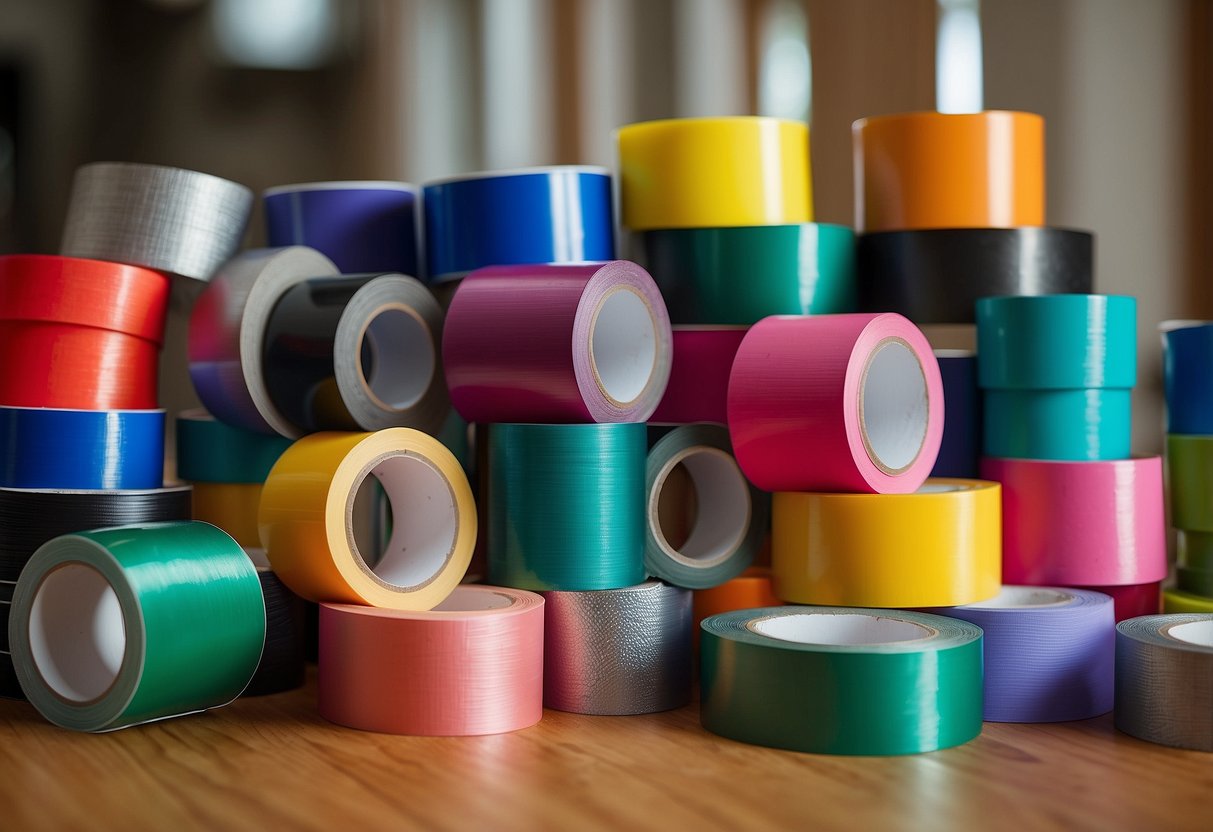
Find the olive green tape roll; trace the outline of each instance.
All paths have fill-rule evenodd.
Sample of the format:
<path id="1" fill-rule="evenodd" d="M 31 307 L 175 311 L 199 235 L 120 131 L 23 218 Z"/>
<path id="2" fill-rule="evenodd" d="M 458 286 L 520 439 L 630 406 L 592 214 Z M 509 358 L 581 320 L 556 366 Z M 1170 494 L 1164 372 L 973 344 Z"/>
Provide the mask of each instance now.
<path id="1" fill-rule="evenodd" d="M 1169 589 L 1163 591 L 1163 612 L 1168 614 L 1187 613 L 1213 613 L 1213 598 L 1204 597 L 1199 595 L 1174 589 Z"/>
<path id="2" fill-rule="evenodd" d="M 1203 597 L 1213 599 L 1213 570 L 1189 567 L 1181 565 L 1176 567 L 1177 589 L 1181 592 Z"/>
<path id="3" fill-rule="evenodd" d="M 1186 531 L 1213 532 L 1213 436 L 1203 436 L 1171 434 L 1167 436 L 1167 466 L 1168 488 L 1171 504 L 1171 521 L 1173 526 Z"/>
<path id="4" fill-rule="evenodd" d="M 1168 746 L 1213 752 L 1213 614 L 1169 614 L 1138 617 L 1117 624 L 1116 651 L 1115 725 L 1121 731 L 1147 741 Z M 1206 611 L 1213 610 L 1212 601 Z"/>
<path id="5" fill-rule="evenodd" d="M 982 630 L 971 623 L 922 613 L 835 607 L 771 607 L 725 613 L 704 619 L 701 626 L 701 722 L 707 730 L 743 742 L 804 752 L 857 755 L 891 755 L 924 752 L 963 744 L 980 734 L 982 719 Z"/>
<path id="6" fill-rule="evenodd" d="M 258 665 L 265 641 L 266 615 L 260 583 L 254 566 L 236 541 L 214 526 L 197 522 L 167 522 L 69 534 L 50 540 L 35 552 L 17 583 L 9 623 L 14 665 L 25 695 L 49 721 L 66 728 L 97 733 L 228 704 L 246 688 Z"/>
<path id="7" fill-rule="evenodd" d="M 229 425 L 216 419 L 204 410 L 198 409 L 179 413 L 176 418 L 176 438 L 177 472 L 179 478 L 190 482 L 262 484 L 280 455 L 292 444 L 293 440 L 280 436 L 254 432 Z"/>
<path id="8" fill-rule="evenodd" d="M 734 459 L 727 429 L 719 425 L 693 424 L 676 428 L 659 439 L 649 452 L 646 469 L 647 521 L 645 525 L 645 567 L 649 574 L 677 586 L 695 589 L 717 586 L 739 575 L 752 561 L 763 544 L 769 525 L 769 496 L 748 483 Z"/>
<path id="9" fill-rule="evenodd" d="M 1179 529 L 1177 533 L 1177 564 L 1181 566 L 1204 570 L 1213 570 L 1213 533 Z"/>

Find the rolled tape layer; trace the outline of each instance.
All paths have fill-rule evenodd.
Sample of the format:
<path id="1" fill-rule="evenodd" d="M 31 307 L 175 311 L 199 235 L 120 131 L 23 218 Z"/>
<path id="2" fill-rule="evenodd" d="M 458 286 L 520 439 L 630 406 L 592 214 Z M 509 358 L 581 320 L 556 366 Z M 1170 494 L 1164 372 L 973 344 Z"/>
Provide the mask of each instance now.
<path id="1" fill-rule="evenodd" d="M 1176 571 L 1177 583 L 1176 587 L 1179 591 L 1213 599 L 1213 570 L 1181 566 L 1177 566 Z"/>
<path id="2" fill-rule="evenodd" d="M 176 436 L 177 472 L 179 478 L 193 482 L 241 484 L 263 483 L 277 458 L 291 445 L 291 440 L 277 435 L 272 436 L 235 427 L 220 421 L 201 409 L 178 413 L 175 424 Z"/>
<path id="3" fill-rule="evenodd" d="M 648 267 L 664 296 L 674 324 L 725 324 L 748 325 L 773 314 L 827 314 L 853 312 L 857 309 L 855 274 L 855 238 L 852 229 L 837 225 L 805 223 L 780 225 L 663 229 L 642 233 Z"/>
<path id="4" fill-rule="evenodd" d="M 1172 434 L 1213 435 L 1213 375 L 1210 370 L 1213 365 L 1213 323 L 1201 321 L 1168 321 L 1160 325 L 1163 346 L 1164 384 L 1166 407 L 1166 432 Z"/>
<path id="5" fill-rule="evenodd" d="M 673 119 L 638 123 L 621 127 L 616 134 L 619 154 L 622 225 L 633 230 L 728 227 L 812 222 L 808 126 L 800 122 L 761 117 Z"/>
<path id="6" fill-rule="evenodd" d="M 722 424 L 727 423 L 727 396 L 729 380 L 735 355 L 747 331 L 745 327 L 705 326 L 673 326 L 672 331 L 672 359 L 669 380 L 660 403 L 648 421 L 652 423 L 683 424 L 697 422 L 712 422 Z"/>
<path id="7" fill-rule="evenodd" d="M 1213 568 L 1213 533 L 1178 529 L 1176 533 L 1177 553 L 1177 565 L 1209 570 Z"/>
<path id="8" fill-rule="evenodd" d="M 163 485 L 164 436 L 164 410 L 128 410 L 100 411 L 35 408 L 0 407 L 0 442 L 7 451 L 0 466 L 0 488 L 96 489 L 157 489 Z"/>
<path id="9" fill-rule="evenodd" d="M 452 404 L 468 422 L 643 422 L 654 412 L 664 394 L 671 365 L 671 335 L 667 312 L 659 292 L 647 272 L 632 262 L 619 260 L 602 264 L 489 267 L 464 278 L 450 305 L 443 334 L 442 353 Z"/>
<path id="10" fill-rule="evenodd" d="M 855 224 L 858 232 L 871 232 L 933 228 L 1004 228 L 1045 225 L 1044 120 L 1038 115 L 1023 112 L 989 111 L 971 114 L 909 113 L 860 119 L 852 127 L 856 184 Z"/>
<path id="11" fill-rule="evenodd" d="M 1113 599 L 1115 621 L 1119 622 L 1126 619 L 1147 615 L 1155 615 L 1160 612 L 1162 605 L 1162 597 L 1161 582 L 1156 581 L 1144 584 L 1128 585 L 1089 586 L 1074 588 L 1102 593 Z"/>
<path id="12" fill-rule="evenodd" d="M 582 166 L 558 166 L 469 174 L 426 183 L 424 187 L 425 230 L 429 280 L 437 283 L 456 279 L 485 266 L 548 263 L 568 263 L 611 260 L 615 258 L 611 198 L 612 181 L 608 169 Z"/>
<path id="13" fill-rule="evenodd" d="M 653 580 L 636 586 L 602 591 L 574 592 L 545 592 L 546 609 L 544 629 L 544 705 L 553 709 L 587 714 L 616 715 L 651 713 L 681 707 L 691 700 L 691 592 Z"/>
<path id="14" fill-rule="evenodd" d="M 293 286 L 310 278 L 337 275 L 337 268 L 327 257 L 311 249 L 297 246 L 248 250 L 226 263 L 198 298 L 190 317 L 188 339 L 190 378 L 203 405 L 220 420 L 244 429 L 293 437 L 299 432 L 272 404 L 266 385 L 263 368 L 264 337 L 269 317 L 279 298 Z"/>
<path id="15" fill-rule="evenodd" d="M 982 459 L 982 477 L 1003 484 L 1003 579 L 1006 583 L 1092 587 L 1143 584 L 1164 580 L 1167 571 L 1161 460 L 1158 456 L 1122 460 L 1079 462 L 995 458 Z"/>
<path id="16" fill-rule="evenodd" d="M 1198 613 L 1140 617 L 1117 624 L 1116 659 L 1115 723 L 1118 730 L 1147 741 L 1173 747 L 1213 752 L 1213 615 Z"/>
<path id="17" fill-rule="evenodd" d="M 1014 228 L 945 228 L 870 233 L 859 236 L 857 247 L 857 274 L 860 309 L 872 311 L 897 311 L 919 324 L 974 323 L 976 301 L 982 297 L 1013 295 L 1085 294 L 1093 291 L 1093 233 L 1049 227 L 1018 227 Z"/>
<path id="18" fill-rule="evenodd" d="M 318 705 L 321 715 L 332 722 L 367 731 L 408 735 L 453 736 L 492 734 L 522 729 L 539 722 L 543 712 L 543 681 L 544 599 L 532 593 L 503 587 L 461 585 L 431 611 L 411 612 L 338 604 L 321 605 Z"/>
<path id="19" fill-rule="evenodd" d="M 935 477 L 972 479 L 977 477 L 982 441 L 982 398 L 977 386 L 976 354 L 971 351 L 935 349 L 934 353 L 938 363 L 941 377 L 946 414 L 939 451 L 931 476 Z"/>
<path id="20" fill-rule="evenodd" d="M 273 694 L 302 687 L 305 677 L 304 640 L 304 602 L 286 587 L 268 567 L 258 565 L 257 570 L 265 607 L 266 623 L 265 646 L 255 672 L 241 696 L 257 696 Z M 256 565 L 256 557 L 250 556 Z"/>
<path id="21" fill-rule="evenodd" d="M 992 389 L 984 392 L 984 454 L 988 456 L 1036 459 L 1072 460 L 1110 460 L 1127 458 L 1130 454 L 1131 426 L 1131 389 L 1093 389 L 1053 390 Z"/>
<path id="22" fill-rule="evenodd" d="M 852 314 L 824 316 L 776 316 L 759 321 L 746 335 L 734 361 L 728 395 L 728 422 L 736 457 L 748 479 L 766 491 L 824 491 L 909 493 L 921 486 L 936 461 L 944 423 L 943 391 L 938 364 L 923 334 L 904 317 L 894 314 Z"/>
<path id="23" fill-rule="evenodd" d="M 588 425 L 493 424 L 489 427 L 488 468 L 488 581 L 533 590 L 604 590 L 630 586 L 644 581 L 646 510 L 645 487 L 646 427 L 638 422 Z"/>
<path id="24" fill-rule="evenodd" d="M 978 604 L 933 610 L 938 615 L 962 619 L 980 627 L 984 634 L 984 691 L 983 720 L 997 722 L 1052 722 L 1085 719 L 1112 711 L 1114 682 L 1115 624 L 1112 599 L 1107 595 L 1083 590 L 1042 587 L 1004 586 L 996 597 Z"/>
<path id="25" fill-rule="evenodd" d="M 418 238 L 418 188 L 405 182 L 336 181 L 297 184 L 274 187 L 264 192 L 267 242 L 270 247 L 301 245 L 315 249 L 331 259 L 342 273 L 377 272 L 400 272 L 411 275 L 419 275 Z"/>
<path id="26" fill-rule="evenodd" d="M 705 619 L 701 626 L 701 722 L 708 731 L 742 742 L 811 753 L 859 755 L 889 755 L 925 752 L 962 744 L 980 734 L 982 717 L 982 632 L 967 622 L 914 612 L 826 607 L 775 607 L 727 613 Z"/>
<path id="27" fill-rule="evenodd" d="M 974 480 L 929 480 L 918 493 L 890 495 L 776 492 L 772 505 L 772 570 L 776 595 L 788 602 L 859 607 L 935 607 L 974 603 L 996 596 L 1000 587 L 1001 493 L 998 484 Z M 912 545 L 913 557 L 907 557 L 907 545 Z"/>
<path id="28" fill-rule="evenodd" d="M 727 430 L 719 425 L 695 424 L 678 427 L 658 441 L 649 452 L 646 464 L 646 506 L 645 567 L 648 574 L 678 586 L 696 589 L 715 586 L 735 577 L 750 565 L 766 537 L 769 514 L 769 497 L 749 484 L 733 458 Z M 675 494 L 674 518 L 687 520 L 668 529 L 662 511 L 667 505 L 666 493 Z M 689 479 L 688 493 L 667 488 L 676 469 L 681 467 Z"/>
<path id="29" fill-rule="evenodd" d="M 181 522 L 119 527 L 58 537 L 42 546 L 31 559 L 16 586 L 9 623 L 14 665 L 25 695 L 48 720 L 63 727 L 94 733 L 222 706 L 239 696 L 255 672 L 265 641 L 265 607 L 255 569 L 241 548 L 223 532 L 205 523 Z"/>
<path id="30" fill-rule="evenodd" d="M 244 548 L 257 548 L 261 546 L 259 531 L 259 505 L 263 487 L 261 483 L 236 483 L 196 482 L 193 487 L 192 504 L 192 519 L 212 524 L 226 532 Z"/>
<path id="31" fill-rule="evenodd" d="M 1169 589 L 1162 592 L 1162 600 L 1163 612 L 1168 614 L 1185 613 L 1192 613 L 1213 614 L 1213 599 L 1174 589 Z"/>
<path id="32" fill-rule="evenodd" d="M 1171 521 L 1176 528 L 1192 532 L 1213 532 L 1213 436 L 1191 436 L 1171 434 L 1167 436 L 1167 463 L 1168 491 L 1171 501 Z"/>
<path id="33" fill-rule="evenodd" d="M 82 166 L 75 173 L 61 246 L 62 255 L 132 264 L 200 280 L 209 280 L 218 267 L 239 249 L 252 206 L 253 193 L 244 186 L 207 174 L 161 166 L 112 162 L 98 162 Z"/>
<path id="34" fill-rule="evenodd" d="M 446 598 L 465 575 L 476 539 L 477 521 L 471 488 L 457 460 L 436 439 L 410 428 L 392 428 L 374 433 L 316 433 L 299 440 L 280 457 L 263 487 L 259 513 L 260 538 L 274 571 L 287 586 L 306 600 L 366 604 L 389 609 L 428 610 Z M 356 495 L 365 478 L 377 477 L 392 507 L 392 533 L 378 562 L 370 565 L 357 545 L 351 523 Z"/>

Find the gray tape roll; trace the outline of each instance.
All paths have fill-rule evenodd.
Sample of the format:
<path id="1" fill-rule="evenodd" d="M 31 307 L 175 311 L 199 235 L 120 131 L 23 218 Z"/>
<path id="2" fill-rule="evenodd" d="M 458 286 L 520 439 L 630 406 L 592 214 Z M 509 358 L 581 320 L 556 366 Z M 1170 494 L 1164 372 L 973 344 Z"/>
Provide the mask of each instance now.
<path id="1" fill-rule="evenodd" d="M 239 249 L 253 203 L 253 191 L 242 185 L 208 174 L 162 166 L 113 162 L 98 162 L 79 167 L 74 178 L 60 251 L 63 255 L 132 264 L 200 280 L 209 280 L 219 266 Z"/>
<path id="2" fill-rule="evenodd" d="M 594 715 L 621 715 L 651 713 L 680 707 L 690 701 L 692 665 L 691 648 L 692 593 L 688 590 L 653 581 L 620 589 L 589 591 L 553 591 L 540 593 L 545 597 L 544 706 L 558 710 Z"/>
<path id="3" fill-rule="evenodd" d="M 1197 613 L 1144 616 L 1123 621 L 1117 625 L 1116 652 L 1115 725 L 1121 731 L 1147 741 L 1173 747 L 1213 751 L 1213 615 Z"/>

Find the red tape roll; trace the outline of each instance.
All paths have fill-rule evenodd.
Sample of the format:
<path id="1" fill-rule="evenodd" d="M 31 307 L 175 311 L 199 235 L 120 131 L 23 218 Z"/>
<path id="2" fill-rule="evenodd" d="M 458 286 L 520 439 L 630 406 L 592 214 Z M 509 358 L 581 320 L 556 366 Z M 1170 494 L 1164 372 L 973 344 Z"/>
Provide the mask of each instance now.
<path id="1" fill-rule="evenodd" d="M 740 326 L 673 326 L 672 331 L 672 361 L 669 381 L 660 404 L 648 421 L 652 423 L 681 424 L 704 422 L 727 423 L 727 397 L 730 374 L 735 356 L 748 327 Z"/>
<path id="2" fill-rule="evenodd" d="M 1112 596 L 1114 607 L 1114 618 L 1117 623 L 1130 618 L 1159 614 L 1161 610 L 1161 582 L 1117 586 L 1085 586 L 1076 588 L 1096 591 Z"/>

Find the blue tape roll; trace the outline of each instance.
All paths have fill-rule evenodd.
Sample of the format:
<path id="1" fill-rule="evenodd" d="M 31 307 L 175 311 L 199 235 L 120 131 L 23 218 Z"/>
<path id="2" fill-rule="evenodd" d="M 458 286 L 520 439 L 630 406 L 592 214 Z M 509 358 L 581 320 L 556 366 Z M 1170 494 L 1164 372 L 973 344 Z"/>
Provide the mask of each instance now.
<path id="1" fill-rule="evenodd" d="M 163 483 L 165 412 L 161 410 L 99 411 L 35 408 L 0 407 L 0 445 L 5 451 L 0 467 L 0 487 L 20 488 L 91 489 L 140 489 L 161 488 Z"/>
<path id="2" fill-rule="evenodd" d="M 984 394 L 984 416 L 983 444 L 985 456 L 1051 460 L 1111 460 L 1128 458 L 1130 454 L 1131 426 L 1131 391 L 1127 389 L 1081 389 L 1077 390 L 986 390 Z"/>
<path id="3" fill-rule="evenodd" d="M 1213 435 L 1213 323 L 1193 321 L 1163 323 L 1162 332 L 1167 433 L 1189 435 Z"/>
<path id="4" fill-rule="evenodd" d="M 977 385 L 977 360 L 974 352 L 959 350 L 935 350 L 944 389 L 945 422 L 940 450 L 930 477 L 972 479 L 979 478 L 979 459 L 982 443 L 981 397 Z"/>
<path id="5" fill-rule="evenodd" d="M 453 177 L 425 184 L 423 194 L 428 275 L 431 282 L 451 281 L 483 266 L 615 260 L 611 203 L 611 180 L 607 169 L 575 166 L 559 166 Z"/>

